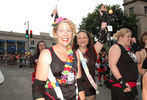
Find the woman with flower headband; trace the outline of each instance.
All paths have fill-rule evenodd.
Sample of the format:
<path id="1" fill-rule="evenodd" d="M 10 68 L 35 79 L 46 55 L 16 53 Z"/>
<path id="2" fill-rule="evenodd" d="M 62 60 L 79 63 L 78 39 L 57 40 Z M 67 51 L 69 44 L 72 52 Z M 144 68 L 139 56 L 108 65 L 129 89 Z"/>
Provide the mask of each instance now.
<path id="1" fill-rule="evenodd" d="M 82 87 L 81 78 L 81 73 L 78 54 L 69 47 L 71 46 L 69 46 L 72 40 L 73 36 L 76 32 L 76 30 L 75 25 L 69 20 L 61 17 L 55 20 L 57 21 L 54 23 L 53 34 L 57 41 L 56 45 L 55 45 L 48 49 L 43 50 L 40 55 L 38 62 L 36 73 L 36 78 L 34 84 L 32 85 L 33 91 L 33 98 L 37 100 L 76 100 L 76 86 L 75 88 L 76 78 L 77 80 L 79 94 L 79 96 L 81 100 L 85 100 L 85 95 Z"/>
<path id="2" fill-rule="evenodd" d="M 97 55 L 101 50 L 103 46 L 103 45 L 106 41 L 107 40 L 106 36 L 107 36 L 106 26 L 105 26 L 106 24 L 102 22 L 101 31 L 99 33 L 100 37 L 99 35 L 98 40 L 94 45 L 93 42 L 89 33 L 90 32 L 88 32 L 84 30 L 80 30 L 76 36 L 75 37 L 73 43 L 73 49 L 78 51 L 79 54 L 81 54 L 80 59 L 82 63 L 82 77 L 84 81 L 83 84 L 85 92 L 86 100 L 95 100 L 96 96 L 96 92 L 98 88 L 97 87 L 96 83 L 94 82 L 95 80 L 95 72 L 96 66 L 95 66 L 97 59 Z M 85 59 L 85 63 L 84 61 Z M 81 59 L 82 58 L 84 59 Z"/>

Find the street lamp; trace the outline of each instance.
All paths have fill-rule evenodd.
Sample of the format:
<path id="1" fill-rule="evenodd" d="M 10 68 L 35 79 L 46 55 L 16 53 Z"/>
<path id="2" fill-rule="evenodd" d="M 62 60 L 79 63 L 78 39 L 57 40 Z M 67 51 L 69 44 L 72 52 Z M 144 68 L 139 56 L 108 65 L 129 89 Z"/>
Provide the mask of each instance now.
<path id="1" fill-rule="evenodd" d="M 111 33 L 113 30 L 112 24 L 111 26 L 110 23 L 112 21 L 110 21 L 112 17 L 111 17 L 113 13 L 113 10 L 111 9 L 109 9 L 108 13 L 109 15 L 108 20 L 108 24 L 107 29 L 108 27 L 108 37 L 109 41 L 108 44 L 110 48 L 111 46 Z"/>
<path id="2" fill-rule="evenodd" d="M 111 9 L 109 9 L 108 14 L 111 15 L 113 14 L 113 10 Z"/>

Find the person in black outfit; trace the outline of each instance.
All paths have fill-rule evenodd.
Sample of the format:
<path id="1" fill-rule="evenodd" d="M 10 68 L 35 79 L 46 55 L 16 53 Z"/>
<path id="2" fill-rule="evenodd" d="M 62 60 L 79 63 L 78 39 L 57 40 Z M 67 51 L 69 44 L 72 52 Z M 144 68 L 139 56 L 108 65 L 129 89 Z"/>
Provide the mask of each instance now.
<path id="1" fill-rule="evenodd" d="M 144 32 L 142 35 L 140 40 L 141 42 L 144 47 L 140 52 L 141 58 L 142 58 L 142 62 L 139 64 L 138 65 L 138 69 L 141 76 L 141 81 L 140 79 L 141 85 L 140 84 L 142 90 L 142 78 L 145 72 L 147 72 L 147 32 Z"/>
<path id="2" fill-rule="evenodd" d="M 54 23 L 57 25 L 54 25 L 53 30 L 53 34 L 57 41 L 56 45 L 53 46 L 48 49 L 44 49 L 41 53 L 39 57 L 36 71 L 36 75 L 35 80 L 32 86 L 32 89 L 33 99 L 40 100 L 76 100 L 76 87 L 75 85 L 77 80 L 78 91 L 78 95 L 79 93 L 80 100 L 85 100 L 85 93 L 83 90 L 82 84 L 80 64 L 79 57 L 77 53 L 78 52 L 73 51 L 70 45 L 73 38 L 74 34 L 76 34 L 76 28 L 72 21 L 69 20 L 65 18 L 59 17 L 61 18 L 55 20 L 58 21 Z"/>
<path id="3" fill-rule="evenodd" d="M 89 72 L 90 74 L 94 81 L 95 79 L 95 72 L 96 66 L 95 64 L 97 60 L 97 55 L 101 50 L 103 46 L 103 45 L 106 41 L 107 40 L 106 36 L 107 38 L 107 34 L 106 27 L 108 27 L 104 25 L 107 25 L 103 22 L 102 21 L 101 31 L 98 33 L 101 34 L 99 38 L 98 36 L 98 40 L 94 45 L 90 35 L 90 33 L 84 30 L 80 30 L 76 36 L 75 37 L 73 43 L 73 49 L 76 50 L 80 50 L 82 52 L 83 56 L 86 60 L 87 68 L 88 66 Z M 88 78 L 85 72 L 83 66 L 82 68 L 82 77 L 84 80 L 83 85 L 85 89 L 86 100 L 95 100 L 96 96 L 96 91 L 95 89 L 90 82 L 92 80 L 88 79 Z"/>
<path id="4" fill-rule="evenodd" d="M 112 72 L 112 74 L 110 78 L 110 81 L 112 85 L 111 88 L 111 100 L 135 100 L 137 93 L 138 95 L 136 84 L 138 76 L 138 74 L 137 61 L 139 64 L 140 60 L 139 54 L 136 54 L 136 55 L 132 52 L 130 52 L 128 48 L 130 47 L 132 41 L 131 34 L 131 30 L 130 30 L 126 28 L 121 28 L 117 33 L 113 35 L 114 39 L 118 40 L 117 41 L 117 43 L 112 46 L 109 50 L 108 56 L 109 58 L 109 66 Z"/>

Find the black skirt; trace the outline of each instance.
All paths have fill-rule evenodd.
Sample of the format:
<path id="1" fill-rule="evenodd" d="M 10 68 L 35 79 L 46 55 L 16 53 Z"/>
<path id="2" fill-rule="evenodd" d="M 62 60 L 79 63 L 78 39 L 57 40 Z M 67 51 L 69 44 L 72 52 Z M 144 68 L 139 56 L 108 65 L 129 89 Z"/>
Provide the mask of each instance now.
<path id="1" fill-rule="evenodd" d="M 137 89 L 136 87 L 132 88 L 132 92 L 125 92 L 127 93 L 123 92 L 124 91 L 120 89 L 122 88 L 112 86 L 111 89 L 111 100 L 137 100 L 135 98 L 137 94 L 138 94 Z"/>

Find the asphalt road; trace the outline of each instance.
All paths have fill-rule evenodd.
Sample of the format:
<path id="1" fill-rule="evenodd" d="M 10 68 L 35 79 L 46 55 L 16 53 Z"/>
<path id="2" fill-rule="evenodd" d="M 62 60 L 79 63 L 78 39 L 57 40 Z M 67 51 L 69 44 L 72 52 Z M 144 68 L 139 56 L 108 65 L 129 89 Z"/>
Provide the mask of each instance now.
<path id="1" fill-rule="evenodd" d="M 33 72 L 33 68 L 21 68 L 21 69 L 16 66 L 8 66 L 0 65 L 0 70 L 3 72 L 5 79 L 4 83 L 1 85 L 0 86 L 0 100 L 32 100 L 32 89 L 31 84 L 32 86 L 31 77 L 31 73 Z M 99 87 L 99 91 L 100 91 L 98 95 L 96 96 L 96 100 L 111 100 L 110 89 L 109 89 L 103 85 L 102 87 Z M 138 96 L 140 99 L 141 100 L 141 93 L 140 86 L 138 86 L 138 90 L 139 94 Z"/>

